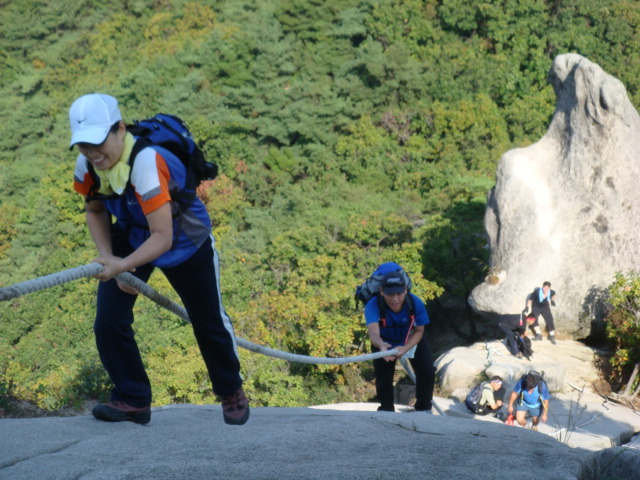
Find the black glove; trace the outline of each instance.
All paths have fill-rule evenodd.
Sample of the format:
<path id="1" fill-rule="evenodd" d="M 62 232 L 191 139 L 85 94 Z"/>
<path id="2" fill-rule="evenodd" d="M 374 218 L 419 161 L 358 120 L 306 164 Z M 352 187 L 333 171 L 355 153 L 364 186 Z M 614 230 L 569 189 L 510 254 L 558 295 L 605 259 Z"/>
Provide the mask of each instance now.
<path id="1" fill-rule="evenodd" d="M 551 306 L 555 307 L 556 305 L 554 300 L 551 300 Z"/>

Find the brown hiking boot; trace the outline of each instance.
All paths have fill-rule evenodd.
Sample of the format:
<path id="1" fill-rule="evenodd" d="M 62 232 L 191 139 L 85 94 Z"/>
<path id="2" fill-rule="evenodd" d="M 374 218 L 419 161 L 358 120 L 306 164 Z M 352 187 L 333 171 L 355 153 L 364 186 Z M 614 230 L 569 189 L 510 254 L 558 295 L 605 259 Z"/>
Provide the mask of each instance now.
<path id="1" fill-rule="evenodd" d="M 241 388 L 234 393 L 226 396 L 221 396 L 221 400 L 224 420 L 226 424 L 237 425 L 242 425 L 248 420 L 250 412 L 249 402 L 242 388 Z"/>
<path id="2" fill-rule="evenodd" d="M 96 405 L 91 412 L 96 419 L 112 422 L 129 421 L 136 423 L 145 424 L 149 423 L 151 414 L 150 406 L 142 407 L 135 407 L 130 405 L 123 401 L 114 401 Z"/>

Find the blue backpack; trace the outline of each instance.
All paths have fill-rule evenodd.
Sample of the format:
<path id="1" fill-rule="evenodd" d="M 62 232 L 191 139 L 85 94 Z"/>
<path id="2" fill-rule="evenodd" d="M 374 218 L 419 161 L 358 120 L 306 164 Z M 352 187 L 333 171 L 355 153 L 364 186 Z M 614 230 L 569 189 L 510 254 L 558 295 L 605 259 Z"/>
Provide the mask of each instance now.
<path id="1" fill-rule="evenodd" d="M 177 202 L 181 211 L 189 207 L 195 198 L 198 185 L 204 180 L 212 180 L 217 177 L 218 169 L 217 164 L 206 161 L 203 153 L 196 143 L 185 122 L 177 116 L 160 113 L 151 118 L 139 121 L 134 121 L 134 125 L 128 125 L 127 130 L 137 138 L 129 158 L 129 164 L 132 169 L 137 154 L 143 149 L 149 146 L 159 146 L 169 151 L 182 161 L 186 169 L 186 182 L 183 190 L 170 192 L 172 200 Z M 87 197 L 87 201 L 113 197 L 97 194 L 97 176 L 90 162 L 87 162 L 90 174 L 94 177 L 95 191 L 91 191 Z"/>
<path id="2" fill-rule="evenodd" d="M 387 273 L 398 272 L 404 277 L 407 290 L 410 291 L 412 287 L 412 281 L 401 266 L 394 262 L 387 262 L 379 265 L 370 277 L 365 280 L 362 284 L 356 287 L 355 296 L 356 308 L 358 308 L 359 302 L 362 302 L 364 306 L 373 297 L 378 295 L 380 290 L 382 280 Z"/>
<path id="3" fill-rule="evenodd" d="M 482 397 L 483 389 L 491 382 L 485 381 L 472 388 L 468 393 L 464 403 L 470 411 L 477 414 L 483 412 L 483 406 L 480 406 L 479 403 Z"/>

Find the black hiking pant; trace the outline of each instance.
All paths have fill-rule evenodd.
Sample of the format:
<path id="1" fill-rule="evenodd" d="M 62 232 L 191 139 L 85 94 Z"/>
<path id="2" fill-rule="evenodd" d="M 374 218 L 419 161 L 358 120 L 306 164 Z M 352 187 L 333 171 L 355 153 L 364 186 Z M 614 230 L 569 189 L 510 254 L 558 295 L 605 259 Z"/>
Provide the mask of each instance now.
<path id="1" fill-rule="evenodd" d="M 551 332 L 555 330 L 553 317 L 550 305 L 546 304 L 541 306 L 537 305 L 533 301 L 532 306 L 532 313 L 535 317 L 535 322 L 531 326 L 533 331 L 533 327 L 538 327 L 539 325 L 538 319 L 540 315 L 544 318 L 546 325 L 547 331 Z"/>
<path id="2" fill-rule="evenodd" d="M 222 396 L 232 394 L 241 387 L 240 367 L 235 338 L 230 320 L 222 305 L 219 284 L 219 263 L 212 236 L 194 255 L 180 265 L 161 269 L 181 299 L 188 313 L 197 342 L 213 385 L 214 393 Z M 96 342 L 100 358 L 114 385 L 111 396 L 112 401 L 120 400 L 136 407 L 149 406 L 152 398 L 150 382 L 144 367 L 132 327 L 134 319 L 133 308 L 138 296 L 120 291 L 115 279 L 100 283 L 98 289 L 97 312 L 94 327 Z M 112 242 L 114 256 L 126 256 L 134 250 L 121 235 L 113 235 Z M 146 282 L 155 268 L 148 264 L 136 268 L 134 275 Z"/>
<path id="3" fill-rule="evenodd" d="M 432 400 L 435 381 L 435 370 L 429 346 L 425 334 L 417 346 L 413 360 L 409 359 L 416 377 L 416 399 L 415 410 L 430 410 L 432 407 Z M 376 382 L 376 388 L 377 398 L 381 405 L 379 410 L 386 411 L 395 411 L 394 404 L 394 390 L 393 381 L 396 363 L 396 360 L 388 362 L 383 358 L 373 360 Z M 372 346 L 372 352 L 379 352 L 378 348 Z"/>
<path id="4" fill-rule="evenodd" d="M 516 355 L 519 351 L 517 340 L 516 336 L 519 335 L 519 330 L 511 328 L 509 325 L 504 322 L 500 322 L 499 326 L 506 336 L 507 346 L 508 350 L 512 355 Z"/>

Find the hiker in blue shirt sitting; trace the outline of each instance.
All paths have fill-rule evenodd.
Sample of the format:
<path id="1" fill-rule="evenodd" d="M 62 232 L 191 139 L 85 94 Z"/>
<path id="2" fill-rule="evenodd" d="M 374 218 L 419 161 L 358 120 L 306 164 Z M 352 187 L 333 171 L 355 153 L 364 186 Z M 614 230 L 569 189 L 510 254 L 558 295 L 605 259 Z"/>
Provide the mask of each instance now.
<path id="1" fill-rule="evenodd" d="M 530 372 L 522 377 L 516 384 L 509 400 L 508 409 L 509 414 L 513 414 L 514 408 L 514 402 L 516 402 L 516 420 L 523 428 L 526 424 L 526 414 L 528 413 L 532 420 L 532 429 L 536 431 L 539 421 L 546 422 L 548 418 L 549 404 L 550 394 L 545 381 Z"/>
<path id="2" fill-rule="evenodd" d="M 396 360 L 404 356 L 409 359 L 416 376 L 416 399 L 415 410 L 431 413 L 433 392 L 435 380 L 435 371 L 430 350 L 424 334 L 425 325 L 429 324 L 429 318 L 424 304 L 420 298 L 408 292 L 405 278 L 398 272 L 391 272 L 383 277 L 379 294 L 372 297 L 366 304 L 364 313 L 366 323 L 372 346 L 374 352 L 398 349 L 399 353 L 374 360 L 377 397 L 381 404 L 377 411 L 395 411 L 393 382 Z"/>

